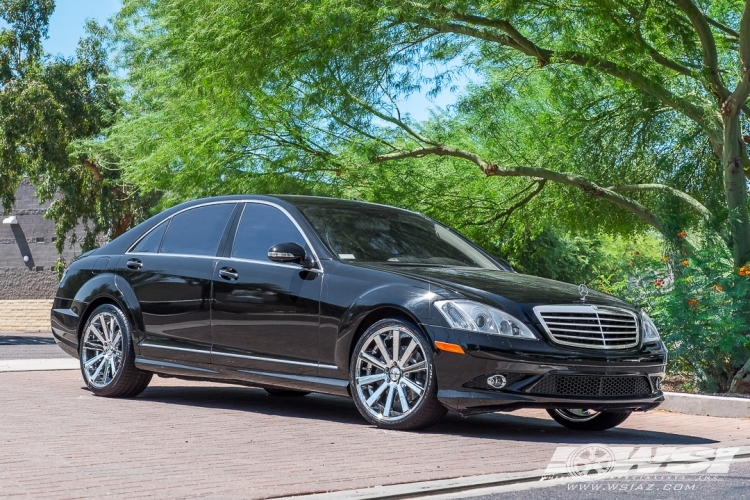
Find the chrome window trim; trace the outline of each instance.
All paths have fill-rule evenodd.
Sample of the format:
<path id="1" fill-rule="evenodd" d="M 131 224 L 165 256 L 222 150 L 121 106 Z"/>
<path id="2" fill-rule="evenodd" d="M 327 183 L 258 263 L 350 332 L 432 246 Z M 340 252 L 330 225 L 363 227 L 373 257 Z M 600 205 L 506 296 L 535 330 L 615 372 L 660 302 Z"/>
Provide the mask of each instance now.
<path id="1" fill-rule="evenodd" d="M 297 264 L 278 263 L 270 261 L 263 261 L 247 259 L 211 256 L 188 254 L 160 254 L 137 252 L 132 252 L 127 255 L 142 256 L 160 256 L 166 258 L 171 258 L 175 257 L 180 258 L 192 258 L 209 259 L 217 261 L 222 260 L 228 260 L 252 263 L 256 264 L 274 266 L 297 270 L 305 270 L 316 273 L 323 274 L 322 269 L 313 268 L 307 269 Z"/>
<path id="2" fill-rule="evenodd" d="M 222 257 L 221 260 L 229 260 L 241 262 L 245 262 L 255 264 L 267 265 L 281 267 L 298 270 L 303 270 L 316 273 L 323 274 L 323 270 L 318 268 L 311 268 L 307 269 L 297 264 L 293 264 L 279 263 L 271 261 L 265 261 L 232 257 Z"/>
<path id="3" fill-rule="evenodd" d="M 617 350 L 630 348 L 638 346 L 641 340 L 641 330 L 639 317 L 636 313 L 626 309 L 612 306 L 584 305 L 542 305 L 532 308 L 539 322 L 551 340 L 555 343 L 562 345 L 585 349 L 612 350 Z M 541 313 L 546 312 L 569 313 L 579 313 L 596 314 L 597 320 L 599 320 L 597 311 L 607 312 L 611 311 L 618 314 L 632 316 L 634 320 L 635 328 L 635 342 L 624 345 L 611 346 L 583 345 L 579 343 L 564 341 L 557 338 L 551 331 Z M 606 345 L 606 340 L 602 336 L 602 340 Z M 600 333 L 601 331 L 601 322 L 600 324 Z"/>

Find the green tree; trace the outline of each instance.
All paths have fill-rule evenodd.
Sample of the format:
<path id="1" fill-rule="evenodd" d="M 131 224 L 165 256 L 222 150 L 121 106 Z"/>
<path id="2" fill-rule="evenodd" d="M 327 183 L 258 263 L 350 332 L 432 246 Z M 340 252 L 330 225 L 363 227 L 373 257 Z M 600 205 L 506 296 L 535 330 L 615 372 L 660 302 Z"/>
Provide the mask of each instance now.
<path id="1" fill-rule="evenodd" d="M 103 41 L 107 31 L 90 20 L 87 24 L 88 36 L 80 41 L 75 58 L 50 58 L 44 55 L 41 43 L 46 36 L 49 18 L 54 8 L 53 0 L 11 0 L 0 3 L 0 15 L 9 25 L 0 31 L 0 138 L 3 145 L 0 155 L 0 198 L 6 210 L 13 205 L 15 192 L 22 177 L 28 176 L 36 189 L 41 202 L 53 200 L 45 216 L 56 222 L 57 248 L 61 252 L 70 233 L 81 223 L 84 228 L 82 246 L 84 250 L 95 247 L 97 235 L 117 237 L 141 217 L 148 204 L 121 180 L 115 158 L 89 154 L 90 148 L 83 142 L 75 151 L 70 148 L 72 141 L 87 139 L 95 142 L 103 128 L 113 125 L 123 96 L 108 67 L 108 53 Z"/>
<path id="2" fill-rule="evenodd" d="M 680 252 L 693 252 L 702 240 L 684 231 L 705 224 L 731 253 L 733 274 L 750 260 L 750 224 L 747 183 L 750 167 L 742 128 L 750 86 L 750 9 L 745 2 L 676 0 L 477 1 L 339 0 L 272 2 L 259 1 L 127 0 L 115 24 L 133 96 L 128 119 L 108 130 L 102 148 L 121 159 L 127 179 L 145 189 L 163 189 L 175 198 L 238 189 L 270 176 L 310 189 L 355 193 L 377 176 L 413 171 L 439 179 L 431 185 L 447 184 L 441 173 L 463 161 L 492 185 L 482 196 L 496 196 L 492 203 L 474 207 L 472 214 L 488 213 L 486 229 L 527 204 L 542 224 L 561 219 L 573 226 L 623 233 L 655 228 Z M 468 68 L 480 77 L 455 109 L 439 113 L 426 123 L 414 123 L 396 104 L 415 91 L 440 92 Z"/>

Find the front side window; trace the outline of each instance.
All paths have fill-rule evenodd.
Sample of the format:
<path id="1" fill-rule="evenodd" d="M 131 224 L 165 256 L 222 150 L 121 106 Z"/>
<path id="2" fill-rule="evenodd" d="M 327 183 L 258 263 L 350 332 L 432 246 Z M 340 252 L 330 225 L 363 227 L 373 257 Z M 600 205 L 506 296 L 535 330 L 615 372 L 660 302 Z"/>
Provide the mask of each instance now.
<path id="1" fill-rule="evenodd" d="M 268 205 L 255 203 L 248 203 L 244 210 L 238 227 L 232 252 L 232 257 L 246 259 L 268 261 L 267 253 L 270 248 L 276 244 L 294 242 L 305 248 L 306 242 L 297 228 L 287 215 L 277 208 Z"/>
<path id="2" fill-rule="evenodd" d="M 231 203 L 208 205 L 191 209 L 176 215 L 172 219 L 162 244 L 160 253 L 211 256 L 216 256 L 219 247 L 220 241 L 235 205 Z"/>

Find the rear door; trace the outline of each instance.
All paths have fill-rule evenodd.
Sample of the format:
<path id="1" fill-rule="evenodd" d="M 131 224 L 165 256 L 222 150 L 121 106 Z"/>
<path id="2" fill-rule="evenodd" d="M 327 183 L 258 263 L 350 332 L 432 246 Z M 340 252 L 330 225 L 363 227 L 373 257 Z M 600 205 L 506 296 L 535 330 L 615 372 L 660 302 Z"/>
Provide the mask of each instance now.
<path id="1" fill-rule="evenodd" d="M 215 203 L 188 209 L 175 215 L 150 232 L 129 252 L 120 261 L 119 273 L 131 286 L 138 300 L 143 318 L 145 331 L 140 343 L 140 355 L 147 358 L 193 363 L 210 363 L 211 336 L 210 309 L 212 278 L 219 250 L 223 250 L 222 239 L 226 239 L 227 228 L 236 203 Z"/>
<path id="2" fill-rule="evenodd" d="M 312 251 L 300 230 L 290 217 L 277 206 L 248 201 L 241 216 L 233 243 L 227 257 L 220 260 L 214 271 L 214 295 L 212 319 L 213 331 L 212 363 L 236 368 L 295 374 L 315 375 L 317 371 L 319 334 L 318 330 L 320 293 L 323 276 L 319 269 L 305 270 L 300 264 L 271 262 L 267 256 L 268 248 L 280 243 L 293 242 L 305 247 L 308 254 Z"/>

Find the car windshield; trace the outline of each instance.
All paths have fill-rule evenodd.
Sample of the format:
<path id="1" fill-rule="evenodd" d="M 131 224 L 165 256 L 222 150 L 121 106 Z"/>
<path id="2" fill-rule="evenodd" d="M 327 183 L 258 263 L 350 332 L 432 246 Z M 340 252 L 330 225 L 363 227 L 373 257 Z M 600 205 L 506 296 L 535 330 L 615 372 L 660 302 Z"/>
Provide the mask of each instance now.
<path id="1" fill-rule="evenodd" d="M 417 214 L 386 207 L 359 205 L 348 207 L 297 204 L 297 208 L 302 212 L 324 242 L 342 261 L 357 262 L 372 262 L 396 265 L 415 265 L 439 267 L 470 267 L 490 269 L 498 269 L 497 265 L 475 248 L 446 227 Z"/>

